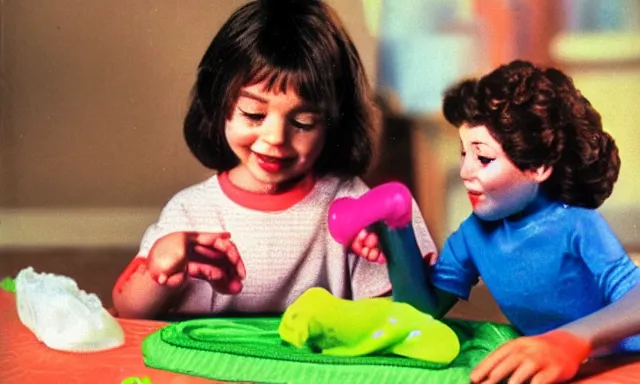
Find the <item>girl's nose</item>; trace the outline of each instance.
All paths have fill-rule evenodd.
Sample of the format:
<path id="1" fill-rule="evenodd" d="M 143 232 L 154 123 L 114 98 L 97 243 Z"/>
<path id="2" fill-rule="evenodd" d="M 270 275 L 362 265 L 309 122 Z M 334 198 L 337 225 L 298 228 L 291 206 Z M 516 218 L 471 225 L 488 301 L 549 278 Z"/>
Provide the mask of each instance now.
<path id="1" fill-rule="evenodd" d="M 285 143 L 287 134 L 286 127 L 286 123 L 283 121 L 274 119 L 263 126 L 263 131 L 261 136 L 262 140 L 273 146 L 283 145 Z"/>

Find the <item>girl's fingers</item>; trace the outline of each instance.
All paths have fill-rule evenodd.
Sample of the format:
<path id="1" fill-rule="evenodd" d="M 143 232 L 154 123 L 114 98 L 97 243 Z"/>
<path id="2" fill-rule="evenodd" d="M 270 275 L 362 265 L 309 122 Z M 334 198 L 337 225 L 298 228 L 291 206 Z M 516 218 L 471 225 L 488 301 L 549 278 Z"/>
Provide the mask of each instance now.
<path id="1" fill-rule="evenodd" d="M 382 253 L 378 246 L 378 238 L 376 234 L 372 232 L 368 232 L 365 228 L 358 233 L 351 245 L 351 250 L 357 255 L 371 262 L 380 262 L 384 263 L 384 257 L 381 262 Z"/>
<path id="2" fill-rule="evenodd" d="M 368 260 L 372 262 L 376 262 L 379 260 L 380 254 L 380 253 L 379 249 L 375 248 L 369 250 L 368 259 Z"/>
<path id="3" fill-rule="evenodd" d="M 230 262 L 235 265 L 237 274 L 241 280 L 246 277 L 246 269 L 242 259 L 235 245 L 232 242 L 227 251 L 227 255 Z"/>
<path id="4" fill-rule="evenodd" d="M 215 248 L 225 253 L 227 259 L 231 264 L 235 266 L 236 272 L 240 278 L 244 278 L 246 274 L 246 270 L 244 264 L 240 255 L 234 243 L 229 240 L 223 240 L 221 244 L 217 244 L 221 248 Z"/>
<path id="5" fill-rule="evenodd" d="M 162 273 L 160 273 L 156 278 L 157 282 L 162 285 L 166 282 L 168 278 L 166 274 Z"/>
<path id="6" fill-rule="evenodd" d="M 184 272 L 186 261 L 184 258 L 179 255 L 179 251 L 172 252 L 168 251 L 164 253 L 158 252 L 153 252 L 148 259 L 148 269 L 152 278 L 160 284 L 165 284 L 170 276 Z"/>
<path id="7" fill-rule="evenodd" d="M 200 278 L 205 278 L 208 280 L 213 280 L 213 281 L 222 279 L 226 275 L 222 269 L 216 266 L 210 264 L 194 262 L 190 262 L 188 265 L 188 272 L 190 276 Z"/>
<path id="8" fill-rule="evenodd" d="M 221 281 L 213 285 L 218 292 L 225 294 L 236 294 L 242 291 L 243 286 L 241 281 L 237 279 L 233 279 L 228 281 Z"/>
<path id="9" fill-rule="evenodd" d="M 246 270 L 243 262 L 236 247 L 232 243 L 227 247 L 225 252 L 202 245 L 197 245 L 193 248 L 196 254 L 189 258 L 192 261 L 205 264 L 210 264 L 213 260 L 213 262 L 222 264 L 226 263 L 233 267 L 237 275 L 244 279 L 246 275 Z"/>
<path id="10" fill-rule="evenodd" d="M 354 253 L 359 256 L 364 257 L 366 256 L 363 253 L 363 242 L 357 239 L 351 244 L 351 248 Z"/>
<path id="11" fill-rule="evenodd" d="M 194 255 L 190 255 L 190 260 L 194 260 L 194 256 L 199 256 L 202 261 L 208 260 L 219 260 L 224 258 L 225 254 L 215 249 L 210 248 L 209 246 L 203 245 L 197 244 L 199 245 L 195 245 L 193 249 L 196 254 Z"/>
<path id="12" fill-rule="evenodd" d="M 207 246 L 213 249 L 216 249 L 222 252 L 226 252 L 226 245 L 230 237 L 230 232 L 211 233 L 201 232 L 194 235 L 193 240 L 197 244 Z"/>
<path id="13" fill-rule="evenodd" d="M 374 233 L 368 233 L 364 239 L 364 243 L 365 247 L 367 247 L 371 249 L 373 248 L 377 248 L 378 244 L 378 238 L 376 234 Z"/>
<path id="14" fill-rule="evenodd" d="M 185 278 L 185 273 L 183 272 L 181 273 L 177 273 L 170 276 L 166 279 L 166 285 L 169 287 L 177 287 L 179 286 L 184 282 Z"/>
<path id="15" fill-rule="evenodd" d="M 246 275 L 246 268 L 235 245 L 230 239 L 230 233 L 226 232 L 222 232 L 220 233 L 197 233 L 194 238 L 196 251 L 206 257 L 209 257 L 215 259 L 220 259 L 224 257 L 233 265 L 235 266 L 236 272 L 243 279 Z"/>
<path id="16" fill-rule="evenodd" d="M 210 264 L 202 263 L 190 262 L 188 266 L 188 272 L 191 277 L 205 279 L 211 282 L 216 291 L 225 294 L 237 294 L 242 290 L 243 286 L 240 278 L 236 275 L 230 275 L 226 273 L 224 269 Z"/>

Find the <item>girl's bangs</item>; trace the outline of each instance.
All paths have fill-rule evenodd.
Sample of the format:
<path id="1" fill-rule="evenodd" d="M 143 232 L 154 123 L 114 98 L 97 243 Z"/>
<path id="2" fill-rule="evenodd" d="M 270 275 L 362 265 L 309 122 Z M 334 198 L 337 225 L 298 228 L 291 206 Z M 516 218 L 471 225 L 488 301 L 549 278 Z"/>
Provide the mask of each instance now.
<path id="1" fill-rule="evenodd" d="M 247 86 L 254 85 L 260 83 L 265 83 L 265 90 L 271 92 L 280 92 L 285 93 L 289 89 L 295 91 L 300 98 L 317 108 L 323 113 L 332 115 L 334 107 L 337 101 L 333 87 L 331 83 L 331 75 L 327 74 L 323 76 L 309 69 L 285 69 L 267 65 L 261 65 L 249 71 L 243 83 Z"/>

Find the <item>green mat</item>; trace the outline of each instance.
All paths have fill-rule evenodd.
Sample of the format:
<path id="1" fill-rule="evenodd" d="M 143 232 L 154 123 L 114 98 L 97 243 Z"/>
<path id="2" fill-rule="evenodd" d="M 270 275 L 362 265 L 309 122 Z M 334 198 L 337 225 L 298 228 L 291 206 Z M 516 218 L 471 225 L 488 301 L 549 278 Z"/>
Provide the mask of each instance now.
<path id="1" fill-rule="evenodd" d="M 16 289 L 15 288 L 15 282 L 13 278 L 9 277 L 5 277 L 4 279 L 0 280 L 0 289 L 11 292 L 15 293 Z"/>
<path id="2" fill-rule="evenodd" d="M 268 383 L 308 383 L 319 384 L 342 383 L 356 384 L 363 383 L 426 383 L 455 384 L 469 382 L 470 371 L 488 354 L 503 343 L 519 336 L 513 327 L 503 324 L 457 320 L 444 320 L 457 334 L 461 343 L 460 355 L 450 365 L 441 365 L 424 361 L 388 355 L 348 357 L 322 355 L 310 349 L 298 349 L 281 342 L 278 331 L 280 317 L 263 318 L 224 318 L 188 320 L 169 325 L 151 334 L 143 341 L 142 350 L 145 364 L 149 367 L 217 380 Z"/>

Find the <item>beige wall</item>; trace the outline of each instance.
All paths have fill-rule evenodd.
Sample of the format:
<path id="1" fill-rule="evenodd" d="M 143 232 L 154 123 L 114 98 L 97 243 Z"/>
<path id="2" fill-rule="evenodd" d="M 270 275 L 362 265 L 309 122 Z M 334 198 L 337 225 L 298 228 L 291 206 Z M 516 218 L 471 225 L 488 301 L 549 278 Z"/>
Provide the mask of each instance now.
<path id="1" fill-rule="evenodd" d="M 181 125 L 196 66 L 215 32 L 234 9 L 246 1 L 216 0 L 163 1 L 146 0 L 97 2 L 74 0 L 28 0 L 2 3 L 1 101 L 0 160 L 0 208 L 62 208 L 159 207 L 177 190 L 206 176 L 208 172 L 192 158 L 182 138 Z M 374 73 L 375 42 L 367 32 L 360 1 L 328 1 L 336 7 L 356 41 L 370 74 Z"/>
<path id="2" fill-rule="evenodd" d="M 192 158 L 182 138 L 181 125 L 196 67 L 211 38 L 231 12 L 246 0 L 125 1 L 29 0 L 2 2 L 0 9 L 0 239 L 0 246 L 101 245 L 136 245 L 144 229 L 154 220 L 166 200 L 180 189 L 210 174 Z M 615 68 L 599 71 L 571 69 L 576 80 L 602 112 L 607 127 L 616 136 L 623 158 L 621 177 L 613 196 L 607 203 L 613 225 L 626 241 L 640 245 L 640 200 L 637 192 L 640 152 L 636 148 L 640 138 L 636 125 L 639 76 L 637 64 L 632 70 Z M 449 179 L 456 179 L 455 151 L 450 151 L 451 138 L 439 139 L 420 133 L 415 136 L 415 175 L 420 195 L 416 197 L 440 242 L 469 212 L 466 198 Z M 357 45 L 371 79 L 375 81 L 376 41 L 367 30 L 361 0 L 327 0 L 341 15 Z M 597 54 L 630 55 L 638 62 L 637 41 L 637 35 L 621 41 L 618 35 L 602 44 Z M 588 36 L 586 40 L 555 43 L 554 54 L 569 63 L 568 51 L 578 55 L 594 43 Z M 435 162 L 441 168 L 436 178 L 430 169 Z M 433 189 L 447 185 L 447 190 Z"/>

